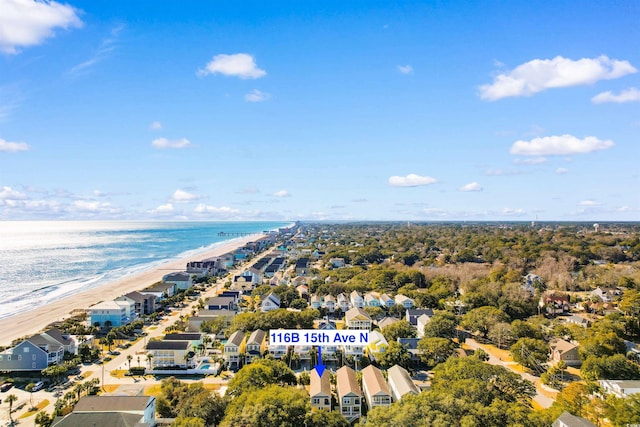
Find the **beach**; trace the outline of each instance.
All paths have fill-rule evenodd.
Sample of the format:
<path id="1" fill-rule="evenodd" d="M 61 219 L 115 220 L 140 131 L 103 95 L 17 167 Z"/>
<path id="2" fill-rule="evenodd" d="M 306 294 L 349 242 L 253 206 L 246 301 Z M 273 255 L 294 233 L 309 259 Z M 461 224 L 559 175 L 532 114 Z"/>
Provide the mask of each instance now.
<path id="1" fill-rule="evenodd" d="M 69 317 L 71 312 L 78 309 L 87 309 L 92 305 L 101 301 L 111 300 L 128 292 L 141 290 L 161 280 L 164 275 L 176 271 L 184 271 L 187 262 L 201 260 L 221 255 L 234 250 L 257 238 L 253 235 L 231 240 L 217 247 L 205 252 L 177 260 L 172 260 L 149 269 L 107 284 L 101 285 L 55 301 L 44 306 L 5 318 L 0 319 L 0 346 L 9 346 L 13 340 L 39 332 L 51 323 Z"/>

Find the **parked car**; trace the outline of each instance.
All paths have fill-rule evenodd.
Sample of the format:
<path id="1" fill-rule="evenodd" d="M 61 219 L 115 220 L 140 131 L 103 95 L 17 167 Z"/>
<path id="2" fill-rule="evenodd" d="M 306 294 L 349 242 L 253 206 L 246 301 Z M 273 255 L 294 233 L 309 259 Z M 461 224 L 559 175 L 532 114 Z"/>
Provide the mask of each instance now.
<path id="1" fill-rule="evenodd" d="M 42 381 L 38 381 L 34 386 L 32 390 L 34 392 L 36 392 L 40 390 L 44 387 L 45 383 Z"/>
<path id="2" fill-rule="evenodd" d="M 5 382 L 0 386 L 0 390 L 1 392 L 5 392 L 9 390 L 9 389 L 13 387 L 13 383 L 9 382 Z"/>

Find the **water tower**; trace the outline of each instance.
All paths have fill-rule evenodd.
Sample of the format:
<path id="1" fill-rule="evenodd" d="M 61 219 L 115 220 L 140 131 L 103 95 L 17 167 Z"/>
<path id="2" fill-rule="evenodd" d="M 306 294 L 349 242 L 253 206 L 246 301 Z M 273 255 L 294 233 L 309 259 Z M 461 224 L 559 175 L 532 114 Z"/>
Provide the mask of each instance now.
<path id="1" fill-rule="evenodd" d="M 600 226 L 598 225 L 600 224 L 596 223 L 594 224 L 593 225 L 595 234 L 596 233 L 600 232 L 599 231 Z"/>

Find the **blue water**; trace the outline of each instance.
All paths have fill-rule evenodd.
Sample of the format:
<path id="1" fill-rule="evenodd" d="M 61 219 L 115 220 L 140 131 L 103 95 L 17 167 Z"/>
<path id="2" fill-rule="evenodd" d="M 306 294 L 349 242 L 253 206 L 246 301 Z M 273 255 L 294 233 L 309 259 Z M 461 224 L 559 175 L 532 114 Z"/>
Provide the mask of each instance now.
<path id="1" fill-rule="evenodd" d="M 197 254 L 207 251 L 234 238 L 217 236 L 219 232 L 257 233 L 291 225 L 285 222 L 131 222 L 109 221 L 2 221 L 0 225 L 0 319 L 25 310 L 40 307 L 50 302 L 99 285 L 119 279 L 134 273 L 155 267 L 165 262 L 190 256 L 199 261 Z"/>

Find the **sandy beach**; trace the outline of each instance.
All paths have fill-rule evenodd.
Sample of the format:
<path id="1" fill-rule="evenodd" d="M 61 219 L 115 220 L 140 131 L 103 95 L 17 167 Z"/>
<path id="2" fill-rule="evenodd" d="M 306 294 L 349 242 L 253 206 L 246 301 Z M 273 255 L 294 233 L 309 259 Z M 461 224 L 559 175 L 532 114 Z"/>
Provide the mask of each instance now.
<path id="1" fill-rule="evenodd" d="M 256 239 L 255 235 L 236 239 L 206 252 L 178 260 L 174 260 L 150 269 L 113 282 L 102 285 L 59 300 L 38 308 L 6 318 L 0 319 L 0 346 L 9 346 L 13 340 L 39 332 L 49 324 L 53 322 L 69 316 L 72 311 L 78 309 L 85 309 L 98 302 L 113 299 L 128 292 L 142 289 L 162 279 L 163 276 L 173 271 L 184 271 L 187 262 L 200 260 L 221 255 L 242 246 L 246 243 Z"/>

